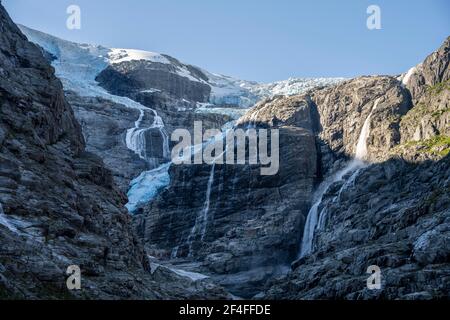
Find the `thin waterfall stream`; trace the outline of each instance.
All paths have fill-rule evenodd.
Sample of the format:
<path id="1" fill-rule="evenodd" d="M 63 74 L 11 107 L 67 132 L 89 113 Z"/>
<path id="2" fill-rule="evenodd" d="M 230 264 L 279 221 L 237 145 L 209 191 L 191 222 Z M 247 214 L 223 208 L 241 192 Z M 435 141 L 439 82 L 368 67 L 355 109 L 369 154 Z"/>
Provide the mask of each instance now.
<path id="1" fill-rule="evenodd" d="M 366 119 L 363 125 L 357 144 L 356 149 L 355 158 L 348 163 L 345 167 L 323 181 L 314 193 L 313 198 L 313 204 L 308 213 L 301 244 L 299 257 L 302 258 L 312 253 L 314 236 L 317 229 L 321 229 L 324 227 L 327 214 L 326 207 L 319 211 L 324 195 L 331 185 L 338 181 L 342 180 L 348 173 L 353 172 L 347 182 L 354 181 L 361 169 L 367 165 L 365 161 L 368 155 L 367 140 L 370 133 L 370 128 L 371 118 L 378 105 L 380 99 L 377 99 L 374 103 L 373 107 L 369 115 Z M 338 195 L 339 196 L 343 189 L 348 187 L 348 183 L 344 183 Z"/>

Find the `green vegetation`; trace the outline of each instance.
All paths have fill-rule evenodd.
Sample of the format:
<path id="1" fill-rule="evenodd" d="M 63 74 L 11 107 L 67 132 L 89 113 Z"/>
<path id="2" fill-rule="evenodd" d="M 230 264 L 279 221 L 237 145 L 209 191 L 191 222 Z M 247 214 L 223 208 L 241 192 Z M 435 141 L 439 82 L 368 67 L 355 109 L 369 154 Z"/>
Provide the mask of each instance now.
<path id="1" fill-rule="evenodd" d="M 450 108 L 445 108 L 447 109 L 438 110 L 432 113 L 432 116 L 435 118 L 440 118 L 442 114 L 443 115 L 445 113 L 450 111 Z"/>
<path id="2" fill-rule="evenodd" d="M 407 114 L 403 116 L 401 121 L 406 125 L 412 125 L 416 124 L 424 117 L 428 115 L 432 116 L 434 120 L 438 120 L 442 115 L 450 111 L 450 108 L 439 110 L 435 110 L 440 106 L 435 103 L 431 97 L 440 95 L 444 90 L 450 90 L 450 80 L 435 84 L 434 86 L 427 86 L 427 92 L 428 98 L 423 100 L 412 108 Z M 432 103 L 437 105 L 427 105 L 427 103 Z"/>
<path id="3" fill-rule="evenodd" d="M 450 80 L 446 80 L 448 81 L 441 82 L 436 84 L 432 86 L 428 86 L 427 88 L 427 92 L 431 94 L 433 96 L 438 95 L 444 91 L 445 90 L 450 90 Z"/>
<path id="4" fill-rule="evenodd" d="M 405 144 L 406 147 L 417 147 L 422 151 L 428 154 L 434 154 L 442 156 L 447 156 L 450 152 L 450 136 L 439 135 L 433 138 L 427 140 L 421 141 L 412 141 Z"/>
<path id="5" fill-rule="evenodd" d="M 430 112 L 428 108 L 425 104 L 421 103 L 419 103 L 413 108 L 405 115 L 402 118 L 402 122 L 414 122 L 414 123 L 418 120 L 419 120 Z"/>

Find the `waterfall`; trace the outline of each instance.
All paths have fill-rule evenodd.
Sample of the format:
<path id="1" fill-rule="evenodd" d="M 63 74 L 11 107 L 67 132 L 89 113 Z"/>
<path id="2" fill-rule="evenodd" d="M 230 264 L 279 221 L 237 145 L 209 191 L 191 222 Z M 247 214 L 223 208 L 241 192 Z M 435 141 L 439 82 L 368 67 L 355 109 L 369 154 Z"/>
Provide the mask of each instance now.
<path id="1" fill-rule="evenodd" d="M 197 217 L 194 225 L 191 230 L 190 234 L 187 240 L 189 250 L 188 257 L 192 257 L 193 252 L 192 251 L 193 240 L 198 233 L 198 228 L 199 230 L 201 226 L 201 239 L 203 242 L 206 232 L 208 220 L 208 216 L 210 205 L 210 200 L 211 192 L 214 181 L 215 163 L 213 163 L 211 167 L 210 175 L 208 181 L 206 193 L 205 200 L 202 211 L 200 213 Z"/>
<path id="2" fill-rule="evenodd" d="M 214 184 L 214 180 L 216 161 L 218 159 L 224 155 L 227 149 L 215 158 L 211 166 L 211 169 L 207 185 L 205 200 L 202 210 L 196 219 L 194 226 L 193 226 L 187 239 L 187 243 L 189 250 L 188 256 L 192 258 L 192 247 L 193 241 L 199 230 L 201 226 L 201 241 L 203 241 L 206 234 L 209 214 L 210 204 L 210 200 L 212 188 Z M 230 123 L 226 123 L 223 127 L 225 130 L 220 137 L 220 139 L 225 139 L 228 133 L 233 127 L 230 128 Z M 218 137 L 213 137 L 203 144 L 208 144 L 213 142 Z M 195 152 L 196 148 L 195 147 L 191 147 L 192 152 Z"/>
<path id="3" fill-rule="evenodd" d="M 140 114 L 138 119 L 135 123 L 135 126 L 127 131 L 126 138 L 126 147 L 136 154 L 142 159 L 154 166 L 156 163 L 156 159 L 148 157 L 146 137 L 145 134 L 150 130 L 156 128 L 159 130 L 161 138 L 163 139 L 163 146 L 162 155 L 164 159 L 168 159 L 170 157 L 169 153 L 169 141 L 168 136 L 164 129 L 164 124 L 161 117 L 157 113 L 155 110 L 150 109 L 153 113 L 153 124 L 149 127 L 145 128 L 141 128 L 141 124 L 145 116 L 145 110 L 147 109 L 139 108 Z"/>
<path id="4" fill-rule="evenodd" d="M 366 165 L 365 161 L 368 155 L 367 140 L 370 133 L 370 126 L 372 114 L 376 109 L 380 99 L 377 99 L 374 103 L 373 107 L 369 115 L 366 119 L 363 125 L 356 147 L 355 158 L 348 163 L 345 167 L 323 181 L 314 193 L 313 198 L 313 204 L 308 213 L 301 244 L 300 258 L 307 256 L 312 252 L 314 236 L 317 229 L 323 229 L 324 227 L 328 212 L 326 207 L 319 211 L 324 195 L 330 186 L 334 183 L 343 179 L 348 173 L 353 172 L 353 173 L 343 185 L 338 193 L 338 196 L 333 199 L 333 202 L 337 200 L 340 196 L 355 180 L 361 169 Z"/>
<path id="5" fill-rule="evenodd" d="M 201 240 L 203 241 L 206 233 L 206 229 L 208 221 L 208 216 L 210 205 L 210 201 L 211 191 L 214 181 L 214 179 L 215 163 L 213 163 L 210 174 L 207 187 L 206 199 L 203 210 L 203 224 L 201 236 Z"/>
<path id="6" fill-rule="evenodd" d="M 164 127 L 164 123 L 162 119 L 155 110 L 147 108 L 143 110 L 141 107 L 139 117 L 135 124 L 134 128 L 128 129 L 126 137 L 126 142 L 127 148 L 135 152 L 138 156 L 149 164 L 153 169 L 143 172 L 136 178 L 131 181 L 129 190 L 127 194 L 129 201 L 126 205 L 127 209 L 132 213 L 136 211 L 140 205 L 150 202 L 163 188 L 169 185 L 170 181 L 169 170 L 171 162 L 164 163 L 156 167 L 159 163 L 158 159 L 153 157 L 148 157 L 146 136 L 145 135 L 147 131 L 156 128 L 158 129 L 163 140 L 162 153 L 164 159 L 170 159 L 169 139 Z M 153 112 L 153 124 L 147 128 L 140 128 L 145 115 L 145 110 L 149 110 Z"/>
<path id="7" fill-rule="evenodd" d="M 356 149 L 355 157 L 357 160 L 364 161 L 366 158 L 368 154 L 367 144 L 367 140 L 370 133 L 370 126 L 371 118 L 378 105 L 380 99 L 378 98 L 374 103 L 374 105 L 369 115 L 366 119 L 360 134 Z"/>

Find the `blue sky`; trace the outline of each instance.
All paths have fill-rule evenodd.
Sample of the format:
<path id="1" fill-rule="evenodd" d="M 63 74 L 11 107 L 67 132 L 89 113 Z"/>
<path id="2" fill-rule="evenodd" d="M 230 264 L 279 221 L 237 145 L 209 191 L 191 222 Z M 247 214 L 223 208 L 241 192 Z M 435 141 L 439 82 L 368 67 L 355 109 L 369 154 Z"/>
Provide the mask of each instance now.
<path id="1" fill-rule="evenodd" d="M 111 47 L 134 48 L 170 54 L 184 62 L 200 66 L 214 72 L 235 76 L 243 79 L 267 82 L 295 77 L 329 77 L 340 76 L 349 77 L 371 74 L 397 74 L 405 71 L 420 61 L 439 46 L 450 33 L 450 1 L 444 0 L 344 0 L 316 0 L 310 1 L 286 0 L 99 0 L 2 0 L 3 4 L 16 22 L 72 41 L 105 45 Z M 72 4 L 80 5 L 81 10 L 82 30 L 67 30 L 66 25 L 66 8 Z M 368 30 L 366 26 L 367 6 L 375 4 L 381 8 L 382 30 Z"/>

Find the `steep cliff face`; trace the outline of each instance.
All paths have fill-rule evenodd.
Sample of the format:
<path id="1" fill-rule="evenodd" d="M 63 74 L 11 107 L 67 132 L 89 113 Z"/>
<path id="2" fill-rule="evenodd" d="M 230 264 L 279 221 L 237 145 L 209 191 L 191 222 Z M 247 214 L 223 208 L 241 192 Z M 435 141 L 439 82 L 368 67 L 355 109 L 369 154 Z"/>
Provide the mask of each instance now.
<path id="1" fill-rule="evenodd" d="M 0 221 L 0 297 L 5 298 L 166 298 L 177 295 L 190 296 L 224 296 L 223 291 L 184 279 L 171 272 L 165 273 L 165 283 L 159 281 L 160 271 L 151 272 L 148 258 L 131 229 L 129 216 L 124 206 L 126 199 L 114 184 L 110 171 L 106 169 L 100 158 L 86 151 L 81 129 L 70 106 L 65 100 L 61 84 L 38 47 L 30 43 L 9 18 L 4 9 L 0 4 Z M 68 291 L 66 285 L 66 270 L 69 265 L 80 265 L 82 272 L 82 292 Z M 191 286 L 201 288 L 194 291 Z"/>
<path id="2" fill-rule="evenodd" d="M 316 233 L 315 244 L 316 250 L 309 256 L 299 260 L 293 265 L 295 269 L 286 277 L 278 280 L 269 285 L 265 297 L 269 299 L 325 299 L 329 298 L 350 299 L 370 299 L 374 298 L 393 299 L 423 299 L 448 297 L 450 290 L 450 220 L 450 200 L 448 196 L 450 189 L 450 156 L 436 162 L 428 162 L 418 165 L 409 163 L 403 160 L 393 160 L 373 165 L 359 173 L 351 184 L 340 182 L 330 187 L 322 202 L 322 207 L 327 209 L 327 223 Z M 382 290 L 368 290 L 366 281 L 370 275 L 365 272 L 372 264 L 381 268 Z"/>
<path id="3" fill-rule="evenodd" d="M 337 113 L 326 111 L 333 88 L 311 93 L 319 111 L 322 130 L 318 137 L 320 144 L 326 143 L 326 164 L 332 181 L 324 191 L 320 202 L 316 202 L 319 222 L 314 227 L 311 250 L 294 262 L 292 272 L 268 285 L 264 297 L 270 299 L 323 299 L 330 298 L 363 299 L 381 298 L 388 299 L 422 299 L 448 297 L 450 290 L 449 266 L 450 248 L 449 220 L 450 214 L 449 184 L 450 164 L 449 160 L 450 142 L 448 134 L 448 118 L 449 88 L 447 82 L 449 69 L 448 38 L 439 50 L 431 55 L 418 67 L 402 78 L 403 84 L 392 78 L 355 79 L 336 87 L 334 104 L 345 105 L 351 117 L 344 120 L 329 118 Z M 358 86 L 346 92 L 345 88 L 361 81 L 370 91 L 364 93 L 364 100 L 376 101 L 363 118 L 356 127 L 369 130 L 366 136 L 366 159 L 376 164 L 359 164 L 339 179 L 333 178 L 337 171 L 333 166 L 342 167 L 340 153 L 355 155 L 351 151 L 355 144 L 346 142 L 356 140 L 347 134 L 353 130 L 351 122 L 355 120 L 360 103 L 352 104 L 348 92 L 358 92 Z M 381 269 L 382 290 L 369 290 L 366 283 L 368 267 L 374 265 Z M 337 161 L 333 163 L 328 147 Z M 377 84 L 391 84 L 378 87 Z"/>
<path id="4" fill-rule="evenodd" d="M 280 171 L 274 176 L 261 176 L 260 165 L 173 165 L 170 170 L 171 185 L 135 219 L 148 251 L 152 254 L 167 258 L 186 258 L 202 261 L 205 272 L 223 276 L 217 280 L 232 289 L 235 294 L 249 296 L 256 293 L 250 282 L 256 287 L 295 256 L 314 182 L 316 167 L 316 153 L 311 114 L 311 102 L 303 97 L 297 97 L 282 101 L 290 109 L 282 116 L 278 115 L 275 107 L 283 99 L 278 98 L 264 102 L 260 106 L 268 109 L 267 119 L 260 119 L 256 122 L 241 119 L 237 126 L 245 128 L 249 123 L 256 124 L 256 128 L 266 128 L 271 124 L 275 128 L 280 130 Z M 261 273 L 256 273 L 256 278 L 254 268 L 260 268 Z"/>
<path id="5" fill-rule="evenodd" d="M 450 136 L 450 74 L 449 70 L 450 58 L 450 36 L 439 49 L 428 57 L 418 66 L 410 71 L 409 77 L 403 79 L 404 84 L 412 94 L 415 105 L 413 109 L 402 119 L 401 126 L 401 135 L 403 144 L 432 139 L 437 136 Z"/>
<path id="6" fill-rule="evenodd" d="M 135 109 L 130 109 L 125 106 L 102 98 L 82 97 L 71 91 L 64 93 L 67 100 L 73 108 L 76 117 L 81 125 L 84 138 L 86 142 L 86 150 L 100 156 L 103 160 L 107 168 L 111 170 L 115 181 L 120 188 L 122 192 L 126 193 L 129 188 L 130 181 L 139 175 L 143 171 L 150 169 L 149 164 L 135 153 L 127 148 L 126 141 L 127 130 L 133 127 L 135 122 L 139 117 L 139 111 Z M 154 138 L 150 132 L 147 134 L 149 143 L 147 150 L 147 157 L 163 158 L 161 153 L 163 141 L 158 133 Z M 150 117 L 146 117 L 143 121 L 143 125 L 147 127 L 151 126 Z"/>
<path id="7" fill-rule="evenodd" d="M 321 150 L 323 175 L 327 175 L 336 168 L 332 167 L 336 160 L 348 159 L 355 156 L 359 137 L 366 121 L 368 130 L 367 143 L 368 155 L 366 160 L 381 160 L 386 159 L 388 151 L 400 141 L 400 120 L 412 106 L 409 93 L 397 80 L 391 77 L 378 77 L 373 76 L 353 79 L 333 87 L 315 91 L 311 93 L 311 98 L 317 106 L 320 125 L 318 136 Z"/>
<path id="8" fill-rule="evenodd" d="M 418 107 L 406 85 L 392 76 L 358 77 L 329 88 L 314 89 L 302 96 L 269 98 L 248 111 L 236 124 L 237 128 L 253 124 L 260 127 L 281 129 L 280 173 L 274 177 L 257 177 L 257 168 L 219 165 L 171 166 L 171 185 L 134 220 L 149 251 L 166 259 L 200 261 L 200 268 L 228 287 L 235 294 L 248 297 L 258 292 L 271 277 L 281 275 L 280 280 L 269 282 L 260 297 L 283 299 L 290 298 L 397 298 L 414 298 L 439 297 L 449 292 L 446 270 L 449 251 L 448 236 L 448 157 L 443 159 L 450 145 L 446 139 L 448 86 L 437 77 L 435 86 L 425 90 L 419 101 L 428 101 L 430 106 L 417 123 L 411 120 Z M 419 140 L 430 138 L 439 140 L 438 148 L 432 152 L 408 144 L 414 131 L 429 116 L 437 121 L 421 125 L 427 128 L 437 128 L 427 136 L 418 136 Z M 375 293 L 365 290 L 366 270 L 369 265 L 377 265 L 385 271 L 386 291 Z M 311 249 L 294 263 L 294 271 L 283 277 L 283 267 L 302 250 L 302 240 L 307 231 L 311 236 Z M 430 60 L 439 65 L 449 65 L 444 61 Z M 312 212 L 317 214 L 315 219 L 307 219 Z M 420 164 L 424 159 L 434 161 Z M 447 59 L 445 55 L 439 55 L 440 59 Z"/>
<path id="9" fill-rule="evenodd" d="M 426 94 L 430 87 L 432 87 L 439 83 L 447 82 L 450 78 L 449 64 L 450 58 L 450 37 L 447 38 L 439 49 L 430 55 L 420 64 L 408 71 L 408 73 L 402 76 L 401 80 L 405 86 L 411 93 L 415 105 L 417 105 L 424 94 Z"/>
<path id="10" fill-rule="evenodd" d="M 158 90 L 163 91 L 176 98 L 181 99 L 198 102 L 208 102 L 211 91 L 211 87 L 206 83 L 207 77 L 198 69 L 194 67 L 183 65 L 177 60 L 171 57 L 164 56 L 170 63 L 165 63 L 141 60 L 142 61 L 131 61 L 116 63 L 109 66 L 98 75 L 96 79 L 100 84 L 103 87 L 114 94 L 128 96 L 147 90 Z M 176 71 L 180 68 L 186 72 L 181 74 Z"/>

